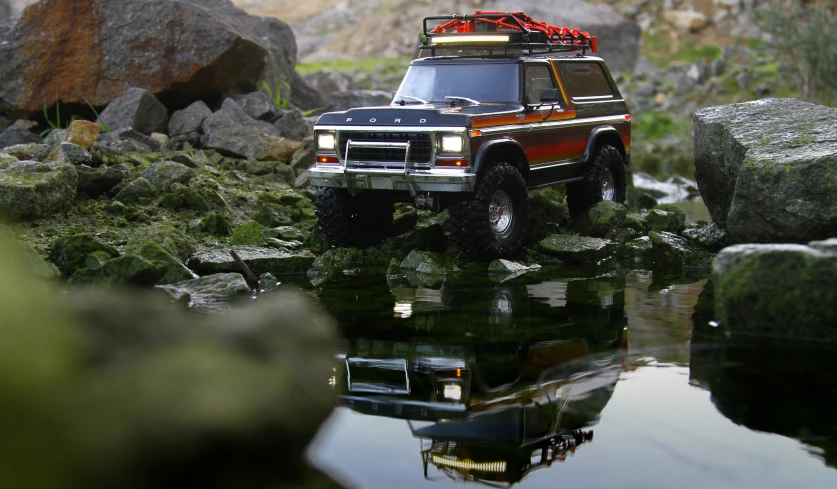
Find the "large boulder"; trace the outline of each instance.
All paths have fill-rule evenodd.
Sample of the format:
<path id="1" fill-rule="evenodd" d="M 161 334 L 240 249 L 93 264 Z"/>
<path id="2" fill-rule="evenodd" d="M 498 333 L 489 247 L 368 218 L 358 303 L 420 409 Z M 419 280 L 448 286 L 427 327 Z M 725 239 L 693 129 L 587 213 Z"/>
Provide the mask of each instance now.
<path id="1" fill-rule="evenodd" d="M 755 244 L 733 246 L 720 251 L 713 264 L 713 281 L 715 288 L 716 317 L 732 332 L 801 338 L 837 339 L 837 285 L 837 238 L 826 241 L 813 242 L 808 245 L 782 244 L 763 245 Z"/>
<path id="2" fill-rule="evenodd" d="M 43 0 L 27 8 L 18 21 L 11 26 L 0 47 L 0 111 L 12 114 L 33 114 L 42 111 L 44 100 L 83 105 L 87 98 L 94 106 L 105 106 L 131 87 L 146 88 L 172 109 L 183 107 L 196 100 L 212 98 L 230 92 L 248 93 L 257 89 L 262 80 L 273 86 L 287 81 L 297 88 L 297 94 L 291 96 L 292 102 L 305 109 L 314 108 L 307 85 L 295 72 L 296 44 L 291 29 L 278 19 L 250 16 L 227 0 Z"/>
<path id="3" fill-rule="evenodd" d="M 77 192 L 78 178 L 75 168 L 69 164 L 46 164 L 33 161 L 18 161 L 0 170 L 0 219 L 11 220 L 19 220 L 43 218 L 68 209 L 71 205 Z"/>
<path id="4" fill-rule="evenodd" d="M 204 148 L 215 149 L 225 154 L 243 158 L 253 158 L 258 160 L 291 162 L 295 152 L 302 147 L 300 142 L 288 140 L 280 136 L 279 130 L 269 123 L 254 119 L 249 115 L 231 99 L 226 99 L 223 104 L 221 109 L 205 119 L 202 127 L 204 134 L 201 138 L 201 142 Z"/>
<path id="5" fill-rule="evenodd" d="M 789 99 L 769 99 L 754 102 L 701 109 L 695 115 L 695 174 L 701 194 L 715 223 L 725 229 L 730 243 L 765 242 L 805 242 L 837 236 L 837 156 L 837 109 Z"/>

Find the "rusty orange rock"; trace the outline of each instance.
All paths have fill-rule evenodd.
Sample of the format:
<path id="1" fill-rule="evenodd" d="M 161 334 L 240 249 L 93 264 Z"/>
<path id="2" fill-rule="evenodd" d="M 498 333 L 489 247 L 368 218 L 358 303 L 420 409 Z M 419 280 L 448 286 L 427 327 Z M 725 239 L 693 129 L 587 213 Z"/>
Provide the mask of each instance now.
<path id="1" fill-rule="evenodd" d="M 76 120 L 71 123 L 66 132 L 64 139 L 64 141 L 74 144 L 83 148 L 89 150 L 101 132 L 102 128 L 97 124 L 89 121 L 81 120 Z"/>

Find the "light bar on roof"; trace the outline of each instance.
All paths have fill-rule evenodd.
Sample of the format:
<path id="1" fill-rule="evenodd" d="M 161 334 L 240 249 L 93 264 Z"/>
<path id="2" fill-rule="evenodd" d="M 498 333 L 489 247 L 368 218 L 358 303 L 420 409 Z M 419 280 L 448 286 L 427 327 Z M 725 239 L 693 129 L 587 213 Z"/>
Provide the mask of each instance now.
<path id="1" fill-rule="evenodd" d="M 455 35 L 448 37 L 435 37 L 431 39 L 433 45 L 446 44 L 469 43 L 507 43 L 511 40 L 509 35 Z"/>

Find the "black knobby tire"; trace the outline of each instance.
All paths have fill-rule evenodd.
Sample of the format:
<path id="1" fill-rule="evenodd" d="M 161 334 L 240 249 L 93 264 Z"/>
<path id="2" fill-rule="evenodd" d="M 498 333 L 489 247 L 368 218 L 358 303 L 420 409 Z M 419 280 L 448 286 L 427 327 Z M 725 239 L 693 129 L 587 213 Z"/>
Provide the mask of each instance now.
<path id="1" fill-rule="evenodd" d="M 478 182 L 475 192 L 470 198 L 462 200 L 448 207 L 454 225 L 452 233 L 453 238 L 466 253 L 484 259 L 513 256 L 520 252 L 527 237 L 530 220 L 530 202 L 526 182 L 516 168 L 506 163 L 498 163 L 487 170 Z M 495 231 L 489 215 L 492 198 L 496 198 L 502 192 L 511 205 L 510 221 L 507 228 L 501 232 Z"/>
<path id="2" fill-rule="evenodd" d="M 375 199 L 373 194 L 368 193 L 352 196 L 344 189 L 324 187 L 318 187 L 315 201 L 315 211 L 320 231 L 325 235 L 331 245 L 337 247 L 366 247 L 378 244 L 388 237 L 392 226 L 393 218 L 393 208 L 392 203 Z"/>
<path id="3" fill-rule="evenodd" d="M 614 190 L 611 200 L 618 203 L 624 203 L 626 195 L 626 176 L 623 158 L 621 154 L 615 147 L 608 145 L 603 145 L 596 151 L 593 160 L 582 181 L 572 183 L 567 185 L 567 202 L 571 216 L 575 216 L 582 213 L 597 203 L 603 201 L 603 184 L 602 179 L 607 170 L 611 173 Z"/>

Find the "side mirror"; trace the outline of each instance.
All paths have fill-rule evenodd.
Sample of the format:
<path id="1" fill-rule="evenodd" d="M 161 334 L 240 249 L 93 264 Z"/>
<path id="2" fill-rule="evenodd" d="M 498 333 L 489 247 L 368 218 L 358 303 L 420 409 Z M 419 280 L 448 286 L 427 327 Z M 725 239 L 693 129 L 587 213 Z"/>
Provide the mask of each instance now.
<path id="1" fill-rule="evenodd" d="M 555 89 L 540 89 L 540 99 L 541 103 L 557 103 L 560 101 L 560 97 L 558 89 L 554 88 Z"/>

